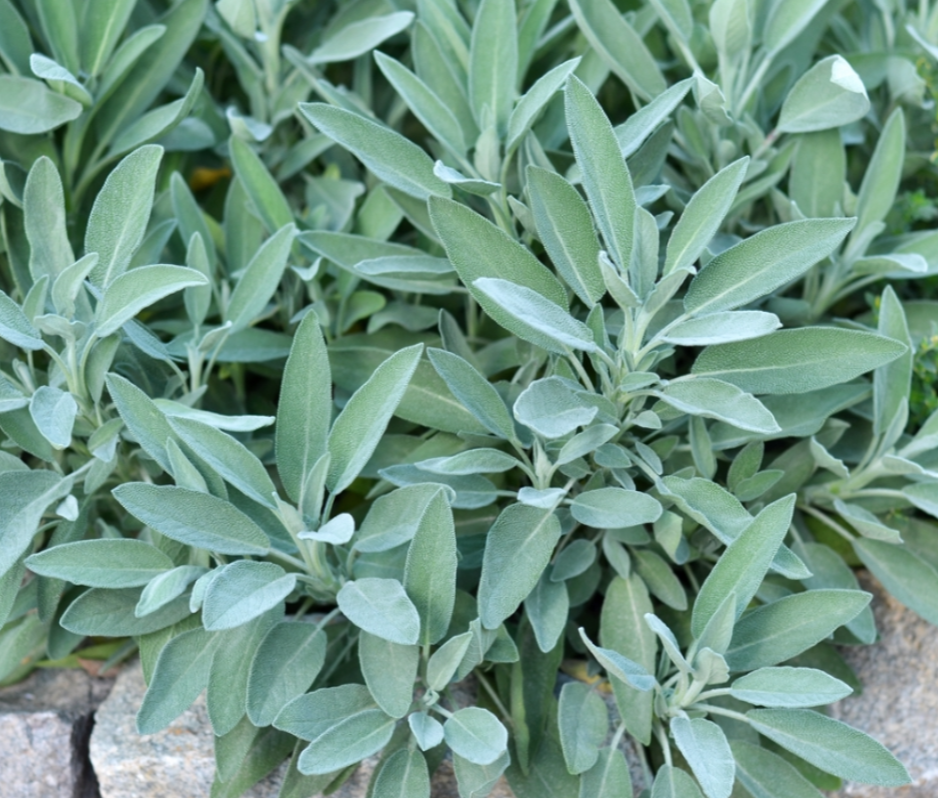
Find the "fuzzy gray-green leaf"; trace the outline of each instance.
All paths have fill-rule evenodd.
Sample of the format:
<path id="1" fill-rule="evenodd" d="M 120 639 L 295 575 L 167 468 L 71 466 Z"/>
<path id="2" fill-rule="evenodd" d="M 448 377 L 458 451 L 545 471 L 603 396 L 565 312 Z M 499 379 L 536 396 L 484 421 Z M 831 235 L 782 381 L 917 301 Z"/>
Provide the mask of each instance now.
<path id="1" fill-rule="evenodd" d="M 677 717 L 670 722 L 670 729 L 677 746 L 691 767 L 707 798 L 729 798 L 733 788 L 735 772 L 735 763 L 727 739 L 721 728 L 711 721 L 701 718 L 689 719 L 685 717 Z"/>
<path id="2" fill-rule="evenodd" d="M 416 368 L 423 348 L 422 344 L 417 344 L 398 351 L 379 366 L 368 381 L 354 393 L 333 424 L 326 442 L 331 458 L 326 484 L 333 493 L 343 490 L 356 478 L 373 453 L 404 393 Z"/>
<path id="3" fill-rule="evenodd" d="M 263 727 L 271 724 L 286 704 L 307 690 L 321 670 L 324 663 L 327 646 L 326 634 L 311 624 L 286 621 L 278 624 L 269 631 L 260 646 L 251 665 L 248 683 L 247 702 L 248 716 L 255 725 Z"/>
<path id="4" fill-rule="evenodd" d="M 401 583 L 393 579 L 370 577 L 346 582 L 337 595 L 337 602 L 343 613 L 357 626 L 364 630 L 391 642 L 403 645 L 412 645 L 418 642 L 420 630 L 420 617 L 415 606 L 407 595 Z"/>
<path id="5" fill-rule="evenodd" d="M 734 593 L 736 597 L 736 618 L 740 616 L 756 593 L 778 549 L 788 532 L 794 509 L 796 496 L 792 494 L 766 507 L 727 548 L 701 587 L 694 604 L 691 628 L 694 635 L 699 637 L 709 621 L 729 594 Z"/>
<path id="6" fill-rule="evenodd" d="M 747 720 L 759 733 L 822 770 L 852 781 L 885 786 L 899 786 L 910 783 L 910 777 L 904 766 L 882 745 L 862 732 L 836 720 L 806 709 L 758 709 L 747 712 Z"/>
<path id="7" fill-rule="evenodd" d="M 908 347 L 895 340 L 867 332 L 827 327 L 782 330 L 756 339 L 711 346 L 704 350 L 693 365 L 692 372 L 697 375 L 716 378 L 733 384 L 745 391 L 755 394 L 784 394 L 808 392 L 845 382 L 889 362 L 902 355 Z"/>
<path id="8" fill-rule="evenodd" d="M 557 270 L 580 298 L 589 306 L 599 301 L 606 291 L 598 260 L 600 248 L 588 207 L 576 189 L 560 175 L 533 165 L 526 170 L 527 187 L 531 200 L 531 208 L 540 238 Z"/>
<path id="9" fill-rule="evenodd" d="M 483 625 L 488 629 L 495 629 L 514 612 L 535 586 L 549 560 L 561 533 L 559 520 L 550 508 L 545 510 L 514 503 L 503 510 L 488 532 L 479 587 L 479 612 Z"/>
<path id="10" fill-rule="evenodd" d="M 118 330 L 140 312 L 162 298 L 191 286 L 207 285 L 207 279 L 198 271 L 184 267 L 160 264 L 140 267 L 124 273 L 112 280 L 105 290 L 104 294 L 95 311 L 95 333 L 103 338 Z"/>
<path id="11" fill-rule="evenodd" d="M 766 229 L 744 240 L 716 256 L 691 282 L 684 300 L 684 307 L 688 314 L 696 315 L 734 309 L 750 303 L 801 276 L 814 264 L 831 254 L 855 225 L 855 219 L 810 219 L 791 222 Z"/>
<path id="12" fill-rule="evenodd" d="M 448 185 L 433 173 L 433 161 L 421 148 L 390 129 L 350 111 L 319 103 L 300 103 L 299 110 L 313 125 L 356 155 L 375 176 L 405 193 L 418 199 L 425 200 L 432 195 L 451 197 L 451 191 Z"/>
<path id="13" fill-rule="evenodd" d="M 149 526 L 174 540 L 190 545 L 224 554 L 262 555 L 269 551 L 269 538 L 251 519 L 224 500 L 201 492 L 168 485 L 162 486 L 140 483 L 125 483 L 113 490 L 113 495 L 124 508 Z"/>
<path id="14" fill-rule="evenodd" d="M 296 574 L 288 574 L 276 563 L 242 560 L 230 564 L 221 569 L 209 586 L 204 597 L 202 615 L 204 627 L 212 631 L 235 628 L 244 624 L 280 603 L 291 593 L 296 583 Z"/>
<path id="15" fill-rule="evenodd" d="M 428 503 L 409 547 L 404 576 L 404 587 L 417 609 L 421 619 L 421 638 L 424 645 L 439 642 L 446 634 L 452 616 L 456 589 L 457 547 L 452 513 L 444 491 L 440 490 Z"/>
<path id="16" fill-rule="evenodd" d="M 564 685 L 560 695 L 558 713 L 558 720 L 561 746 L 568 771 L 573 774 L 580 774 L 592 768 L 599 757 L 599 749 L 608 734 L 608 711 L 605 704 L 598 694 L 585 683 L 571 682 Z"/>

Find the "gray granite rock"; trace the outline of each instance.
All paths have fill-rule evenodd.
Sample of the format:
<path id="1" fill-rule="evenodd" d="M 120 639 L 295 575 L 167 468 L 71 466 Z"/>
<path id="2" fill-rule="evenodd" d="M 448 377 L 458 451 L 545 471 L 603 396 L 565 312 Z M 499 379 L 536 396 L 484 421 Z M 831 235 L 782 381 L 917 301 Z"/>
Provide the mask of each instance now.
<path id="1" fill-rule="evenodd" d="M 205 798 L 209 796 L 214 775 L 214 740 L 203 695 L 165 730 L 153 735 L 139 735 L 135 726 L 135 719 L 145 691 L 145 685 L 140 664 L 136 662 L 125 667 L 119 675 L 112 691 L 97 713 L 90 745 L 90 758 L 99 783 L 102 798 Z M 247 794 L 254 798 L 275 798 L 283 773 L 278 771 Z"/>
<path id="2" fill-rule="evenodd" d="M 87 759 L 88 740 L 94 711 L 110 690 L 113 680 L 94 678 L 80 670 L 38 670 L 20 683 L 0 690 L 0 793 L 6 798 L 97 798 L 97 785 Z"/>
<path id="3" fill-rule="evenodd" d="M 843 653 L 865 686 L 862 695 L 845 699 L 832 707 L 832 716 L 866 732 L 880 741 L 906 765 L 914 782 L 907 787 L 892 789 L 849 783 L 835 795 L 839 798 L 932 798 L 938 795 L 938 629 L 920 618 L 886 593 L 871 575 L 863 571 L 859 575 L 863 587 L 874 594 L 873 609 L 881 639 L 876 645 L 844 649 Z"/>

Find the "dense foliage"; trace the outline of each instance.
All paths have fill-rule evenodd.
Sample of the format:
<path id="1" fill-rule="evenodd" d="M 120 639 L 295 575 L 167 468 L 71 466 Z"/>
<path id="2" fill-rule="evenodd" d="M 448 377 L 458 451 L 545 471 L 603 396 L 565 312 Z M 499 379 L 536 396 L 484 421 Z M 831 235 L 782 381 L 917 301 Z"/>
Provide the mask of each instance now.
<path id="1" fill-rule="evenodd" d="M 365 757 L 381 754 L 369 795 L 429 797 L 430 773 L 450 754 L 463 798 L 483 798 L 504 772 L 518 798 L 619 798 L 633 793 L 622 742 L 627 740 L 649 798 L 807 798 L 848 779 L 890 786 L 908 782 L 904 766 L 878 742 L 825 715 L 823 707 L 861 688 L 835 646 L 875 643 L 875 620 L 852 568 L 863 564 L 905 605 L 938 624 L 938 444 L 935 168 L 938 14 L 926 3 L 813 0 L 357 0 L 338 3 L 261 0 L 0 0 L 0 681 L 97 658 L 105 669 L 139 651 L 149 688 L 137 719 L 142 734 L 165 728 L 204 690 L 216 740 L 215 797 L 237 796 L 290 756 L 281 798 L 302 798 L 340 785 Z"/>

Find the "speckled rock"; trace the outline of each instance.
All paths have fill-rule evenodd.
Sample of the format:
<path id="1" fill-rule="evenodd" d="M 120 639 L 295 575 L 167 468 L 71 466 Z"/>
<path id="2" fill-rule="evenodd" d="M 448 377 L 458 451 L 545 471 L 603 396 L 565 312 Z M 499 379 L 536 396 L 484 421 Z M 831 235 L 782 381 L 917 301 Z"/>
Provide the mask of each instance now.
<path id="1" fill-rule="evenodd" d="M 214 740 L 203 695 L 165 730 L 154 735 L 139 735 L 135 726 L 135 718 L 145 691 L 142 669 L 139 662 L 128 665 L 122 670 L 110 695 L 98 710 L 90 745 L 90 758 L 99 783 L 102 798 L 205 798 L 209 796 L 214 775 Z M 281 768 L 247 794 L 253 798 L 272 798 L 276 796 L 283 774 Z"/>
<path id="2" fill-rule="evenodd" d="M 847 782 L 836 798 L 935 798 L 938 794 L 938 629 L 920 618 L 886 593 L 870 574 L 860 572 L 862 586 L 874 594 L 873 609 L 881 639 L 876 645 L 845 649 L 843 653 L 864 684 L 863 695 L 845 699 L 832 707 L 832 716 L 866 732 L 880 741 L 906 765 L 913 780 L 911 785 L 896 790 Z"/>
<path id="3" fill-rule="evenodd" d="M 114 680 L 93 678 L 82 670 L 38 670 L 21 683 L 0 690 L 0 791 L 5 798 L 95 798 L 98 794 L 95 779 L 87 760 L 88 739 L 94 710 L 104 699 Z"/>

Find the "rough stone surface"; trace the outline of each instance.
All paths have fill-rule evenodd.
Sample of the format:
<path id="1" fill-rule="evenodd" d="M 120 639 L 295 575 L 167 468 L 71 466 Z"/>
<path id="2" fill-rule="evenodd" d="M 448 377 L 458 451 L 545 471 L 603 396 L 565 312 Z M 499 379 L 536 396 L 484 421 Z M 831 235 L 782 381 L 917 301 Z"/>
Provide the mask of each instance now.
<path id="1" fill-rule="evenodd" d="M 874 594 L 873 609 L 881 639 L 876 645 L 844 649 L 845 657 L 864 685 L 864 694 L 845 699 L 832 707 L 832 716 L 866 732 L 880 741 L 906 765 L 914 782 L 907 787 L 890 789 L 847 782 L 836 798 L 935 798 L 938 794 L 938 629 L 920 618 L 886 593 L 870 574 L 862 571 L 859 575 L 863 588 Z"/>
<path id="2" fill-rule="evenodd" d="M 113 680 L 94 678 L 79 670 L 38 670 L 21 683 L 0 690 L 0 793 L 6 798 L 97 798 L 97 785 L 87 760 L 88 737 L 93 721 L 93 712 L 110 690 Z"/>
<path id="3" fill-rule="evenodd" d="M 203 695 L 166 729 L 154 735 L 139 735 L 135 726 L 135 719 L 145 691 L 141 665 L 137 662 L 126 666 L 118 677 L 111 694 L 98 710 L 90 745 L 90 758 L 99 783 L 102 798 L 205 798 L 209 796 L 214 775 L 214 741 Z M 279 770 L 247 794 L 252 798 L 275 798 L 283 773 Z"/>

